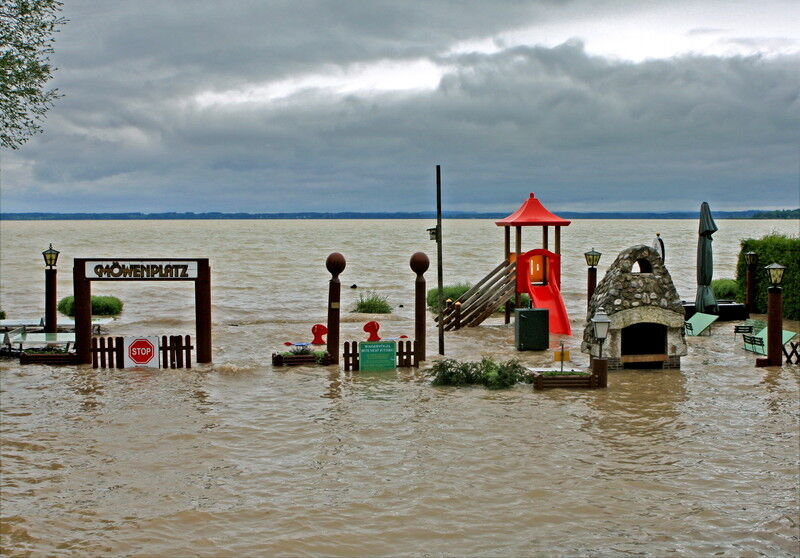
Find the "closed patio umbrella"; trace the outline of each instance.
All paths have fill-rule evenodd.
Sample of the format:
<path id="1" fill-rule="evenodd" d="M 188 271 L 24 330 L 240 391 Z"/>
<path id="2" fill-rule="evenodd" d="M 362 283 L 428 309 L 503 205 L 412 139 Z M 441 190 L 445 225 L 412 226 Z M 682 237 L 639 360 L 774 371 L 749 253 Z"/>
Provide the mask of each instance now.
<path id="1" fill-rule="evenodd" d="M 710 211 L 710 207 L 707 202 L 702 202 L 700 212 L 699 235 L 697 251 L 697 291 L 695 305 L 696 312 L 709 313 L 718 313 L 717 301 L 710 286 L 712 281 L 713 273 L 712 234 L 718 230 Z"/>

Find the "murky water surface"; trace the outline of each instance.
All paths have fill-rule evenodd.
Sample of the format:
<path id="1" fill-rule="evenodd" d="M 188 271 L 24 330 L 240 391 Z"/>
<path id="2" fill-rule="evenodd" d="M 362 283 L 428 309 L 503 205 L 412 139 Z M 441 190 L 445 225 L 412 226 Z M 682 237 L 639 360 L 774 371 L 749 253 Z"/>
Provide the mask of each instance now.
<path id="1" fill-rule="evenodd" d="M 213 273 L 214 364 L 186 370 L 93 370 L 89 367 L 20 366 L 13 360 L 0 360 L 1 550 L 4 555 L 242 556 L 247 555 L 653 555 L 792 556 L 800 553 L 800 519 L 798 515 L 798 367 L 755 369 L 753 356 L 737 348 L 730 323 L 715 325 L 711 336 L 691 338 L 681 371 L 629 370 L 611 373 L 608 390 L 533 392 L 528 385 L 506 390 L 432 388 L 423 369 L 359 375 L 318 367 L 272 369 L 269 355 L 285 341 L 308 341 L 312 324 L 325 321 L 328 278 L 323 261 L 332 250 L 344 253 L 349 262 L 342 276 L 344 307 L 351 307 L 358 293 L 372 288 L 403 307 L 380 319 L 384 336 L 413 335 L 413 275 L 407 261 L 414 251 L 436 252 L 425 231 L 429 221 L 220 221 L 2 222 L 1 305 L 11 318 L 43 314 L 42 251 L 50 241 L 60 250 L 59 295 L 71 294 L 72 257 L 210 257 Z M 585 313 L 586 268 L 581 254 L 592 247 L 602 252 L 600 277 L 619 251 L 633 244 L 650 244 L 657 230 L 666 239 L 666 263 L 683 298 L 694 299 L 696 221 L 577 221 L 563 231 L 563 288 L 576 337 L 550 339 L 553 346 L 564 340 L 576 367 L 587 363 L 578 346 Z M 113 294 L 125 300 L 125 310 L 109 334 L 195 334 L 192 284 L 95 283 L 94 294 Z M 487 221 L 446 221 L 445 282 L 476 281 L 502 260 L 502 230 Z M 517 353 L 513 348 L 513 329 L 494 318 L 483 326 L 447 334 L 447 355 L 464 360 L 518 357 L 530 365 L 551 366 L 551 352 Z M 732 277 L 740 239 L 776 231 L 797 234 L 796 221 L 720 221 L 714 239 L 715 277 Z M 362 324 L 372 317 L 344 313 L 343 339 L 363 339 Z M 538 246 L 539 233 L 525 229 L 524 249 Z M 436 332 L 429 322 L 429 354 L 436 353 Z M 427 283 L 436 281 L 434 260 Z"/>

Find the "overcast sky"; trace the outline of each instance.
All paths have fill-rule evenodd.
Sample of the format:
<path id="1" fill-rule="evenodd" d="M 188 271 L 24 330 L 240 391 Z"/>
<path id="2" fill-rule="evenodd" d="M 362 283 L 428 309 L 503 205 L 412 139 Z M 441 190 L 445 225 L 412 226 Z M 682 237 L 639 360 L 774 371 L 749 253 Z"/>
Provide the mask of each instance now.
<path id="1" fill-rule="evenodd" d="M 148 211 L 410 211 L 435 209 L 434 166 L 442 164 L 444 206 L 448 210 L 512 211 L 533 191 L 551 210 L 694 210 L 705 200 L 719 210 L 800 206 L 800 4 L 797 0 L 727 1 L 682 0 L 466 1 L 343 0 L 227 1 L 127 1 L 65 0 L 63 15 L 70 20 L 57 35 L 54 84 L 64 94 L 46 118 L 45 132 L 16 151 L 2 150 L 2 211 Z"/>

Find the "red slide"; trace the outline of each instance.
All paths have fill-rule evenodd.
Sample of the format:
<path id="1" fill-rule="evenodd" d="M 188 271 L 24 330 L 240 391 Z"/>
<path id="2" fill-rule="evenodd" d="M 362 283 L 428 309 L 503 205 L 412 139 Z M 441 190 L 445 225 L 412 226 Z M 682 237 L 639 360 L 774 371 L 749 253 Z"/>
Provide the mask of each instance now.
<path id="1" fill-rule="evenodd" d="M 531 298 L 533 308 L 546 308 L 549 312 L 549 329 L 552 334 L 572 335 L 570 321 L 559 289 L 560 281 L 560 256 L 543 249 L 535 249 L 520 256 L 517 281 L 517 292 L 527 292 Z M 532 284 L 531 279 L 531 270 L 541 269 L 535 261 L 533 265 L 529 261 L 536 256 L 540 256 L 549 260 L 546 266 L 547 272 L 547 284 Z"/>

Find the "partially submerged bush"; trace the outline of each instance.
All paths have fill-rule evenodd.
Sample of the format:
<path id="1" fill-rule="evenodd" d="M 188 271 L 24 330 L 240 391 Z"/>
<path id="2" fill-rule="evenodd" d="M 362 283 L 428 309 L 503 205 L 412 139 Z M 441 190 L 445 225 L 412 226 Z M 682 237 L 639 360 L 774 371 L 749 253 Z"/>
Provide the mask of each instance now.
<path id="1" fill-rule="evenodd" d="M 1 310 L 0 311 L 0 319 L 6 319 L 6 315 L 5 311 Z"/>
<path id="2" fill-rule="evenodd" d="M 735 279 L 722 278 L 711 281 L 711 287 L 717 300 L 736 300 L 739 295 L 739 289 L 738 284 Z"/>
<path id="3" fill-rule="evenodd" d="M 443 301 L 450 299 L 454 302 L 471 288 L 471 283 L 458 283 L 453 285 L 445 285 L 442 290 L 443 294 Z M 426 297 L 426 301 L 427 305 L 431 311 L 438 313 L 438 288 L 428 290 Z"/>
<path id="4" fill-rule="evenodd" d="M 123 307 L 123 303 L 119 298 L 111 296 L 91 296 L 92 315 L 105 316 L 112 316 L 120 314 Z M 60 300 L 57 307 L 58 311 L 67 316 L 74 317 L 75 313 L 74 308 L 74 296 L 67 296 Z"/>
<path id="5" fill-rule="evenodd" d="M 502 389 L 509 388 L 520 382 L 531 383 L 532 377 L 528 371 L 516 360 L 499 363 L 488 357 L 484 357 L 480 362 L 461 362 L 451 359 L 446 359 L 436 362 L 430 370 L 433 376 L 432 385 L 437 386 L 445 386 L 482 385 L 489 389 Z"/>
<path id="6" fill-rule="evenodd" d="M 456 386 L 470 385 L 480 383 L 480 374 L 479 363 L 473 362 L 460 362 L 453 359 L 444 359 L 437 362 L 432 366 L 431 371 L 433 375 L 432 385 L 439 386 L 449 385 Z"/>
<path id="7" fill-rule="evenodd" d="M 373 291 L 369 291 L 365 294 L 360 293 L 353 312 L 358 313 L 367 313 L 388 314 L 392 312 L 392 308 L 388 301 L 388 297 L 377 293 Z"/>

